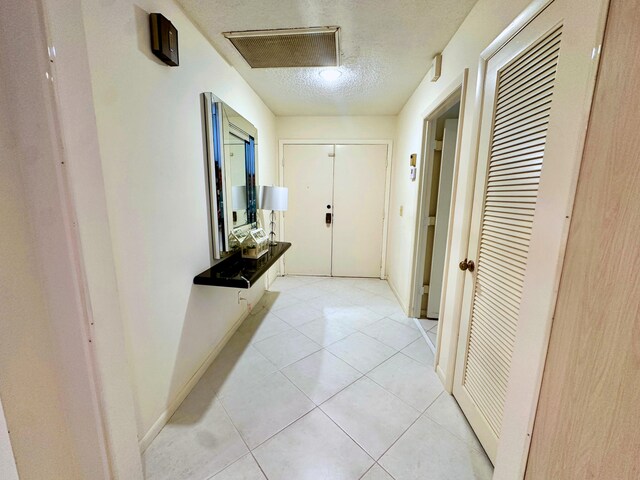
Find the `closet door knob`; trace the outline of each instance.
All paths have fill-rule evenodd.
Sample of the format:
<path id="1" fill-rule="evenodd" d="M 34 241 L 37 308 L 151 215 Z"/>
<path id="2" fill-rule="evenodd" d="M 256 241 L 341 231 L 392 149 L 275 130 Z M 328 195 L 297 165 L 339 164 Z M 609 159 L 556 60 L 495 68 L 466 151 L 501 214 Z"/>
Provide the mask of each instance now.
<path id="1" fill-rule="evenodd" d="M 469 260 L 465 259 L 459 263 L 459 268 L 464 271 L 467 270 L 470 272 L 473 272 L 475 268 L 475 264 L 473 260 Z"/>

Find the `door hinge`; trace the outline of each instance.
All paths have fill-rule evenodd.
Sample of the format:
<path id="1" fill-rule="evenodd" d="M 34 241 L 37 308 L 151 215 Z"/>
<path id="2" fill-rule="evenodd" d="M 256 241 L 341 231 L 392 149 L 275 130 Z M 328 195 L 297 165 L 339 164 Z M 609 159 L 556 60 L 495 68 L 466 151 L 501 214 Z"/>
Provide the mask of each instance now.
<path id="1" fill-rule="evenodd" d="M 434 216 L 429 216 L 427 226 L 435 226 L 436 221 L 436 217 Z"/>
<path id="2" fill-rule="evenodd" d="M 423 285 L 422 290 L 423 294 L 428 294 L 429 290 L 429 285 Z"/>
<path id="3" fill-rule="evenodd" d="M 434 150 L 437 151 L 442 151 L 443 147 L 443 141 L 436 140 L 435 143 Z"/>
<path id="4" fill-rule="evenodd" d="M 335 157 L 335 153 L 330 153 L 329 152 L 328 157 Z"/>

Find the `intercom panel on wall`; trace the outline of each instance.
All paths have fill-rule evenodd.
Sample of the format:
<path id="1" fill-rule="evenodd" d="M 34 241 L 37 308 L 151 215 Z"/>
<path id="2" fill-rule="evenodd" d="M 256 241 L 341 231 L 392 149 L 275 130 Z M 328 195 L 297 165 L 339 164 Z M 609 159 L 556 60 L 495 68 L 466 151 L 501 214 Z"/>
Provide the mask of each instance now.
<path id="1" fill-rule="evenodd" d="M 152 52 L 166 64 L 172 66 L 179 66 L 178 40 L 178 32 L 174 25 L 165 17 L 158 13 L 150 13 L 151 44 Z"/>

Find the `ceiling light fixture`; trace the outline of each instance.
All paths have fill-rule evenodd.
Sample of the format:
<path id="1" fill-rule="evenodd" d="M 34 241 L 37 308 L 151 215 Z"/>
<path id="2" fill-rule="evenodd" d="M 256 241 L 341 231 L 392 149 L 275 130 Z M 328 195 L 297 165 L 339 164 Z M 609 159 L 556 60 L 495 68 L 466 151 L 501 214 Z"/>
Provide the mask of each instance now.
<path id="1" fill-rule="evenodd" d="M 338 79 L 342 74 L 342 72 L 338 69 L 334 68 L 330 68 L 328 69 L 324 69 L 319 72 L 320 75 L 324 80 L 329 81 L 334 81 Z"/>

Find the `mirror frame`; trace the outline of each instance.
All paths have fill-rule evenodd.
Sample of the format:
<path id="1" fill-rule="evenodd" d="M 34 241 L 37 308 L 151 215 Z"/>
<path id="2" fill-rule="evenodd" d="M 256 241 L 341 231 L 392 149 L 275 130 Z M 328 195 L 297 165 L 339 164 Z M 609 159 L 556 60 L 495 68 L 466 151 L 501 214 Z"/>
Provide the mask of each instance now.
<path id="1" fill-rule="evenodd" d="M 257 228 L 257 153 L 256 148 L 258 144 L 257 129 L 249 121 L 209 91 L 201 94 L 203 104 L 205 156 L 208 225 L 212 260 L 217 260 L 239 248 L 239 244 L 252 228 Z M 225 161 L 227 157 L 225 149 L 231 134 L 245 141 L 247 146 L 245 157 L 245 164 L 247 200 L 247 224 L 233 228 L 231 172 Z"/>

